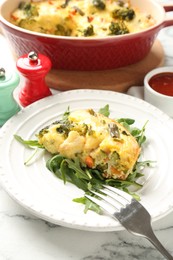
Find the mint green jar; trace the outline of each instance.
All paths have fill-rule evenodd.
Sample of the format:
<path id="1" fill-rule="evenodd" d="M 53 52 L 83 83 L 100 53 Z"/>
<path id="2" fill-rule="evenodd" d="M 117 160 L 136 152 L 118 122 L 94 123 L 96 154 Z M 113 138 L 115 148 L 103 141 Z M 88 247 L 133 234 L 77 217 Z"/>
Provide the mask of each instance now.
<path id="1" fill-rule="evenodd" d="M 15 72 L 11 73 L 11 74 L 7 72 L 7 74 L 3 68 L 0 68 L 0 126 L 1 126 L 10 118 L 20 110 L 20 108 L 18 104 L 15 100 L 13 96 L 13 92 L 14 90 L 18 85 L 20 81 L 19 75 Z"/>

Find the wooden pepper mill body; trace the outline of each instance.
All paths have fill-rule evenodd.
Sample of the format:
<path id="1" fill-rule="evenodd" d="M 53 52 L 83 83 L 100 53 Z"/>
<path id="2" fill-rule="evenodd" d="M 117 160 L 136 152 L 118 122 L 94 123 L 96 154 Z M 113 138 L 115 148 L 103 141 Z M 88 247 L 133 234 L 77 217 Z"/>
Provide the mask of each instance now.
<path id="1" fill-rule="evenodd" d="M 52 94 L 49 88 L 46 84 L 45 81 L 45 77 L 51 68 L 51 63 L 50 59 L 46 56 L 39 54 L 38 55 L 34 52 L 30 52 L 28 55 L 24 55 L 18 59 L 16 63 L 16 67 L 23 77 L 23 85 L 20 90 L 19 93 L 19 101 L 22 106 L 25 107 L 38 100 L 48 96 L 53 95 Z"/>

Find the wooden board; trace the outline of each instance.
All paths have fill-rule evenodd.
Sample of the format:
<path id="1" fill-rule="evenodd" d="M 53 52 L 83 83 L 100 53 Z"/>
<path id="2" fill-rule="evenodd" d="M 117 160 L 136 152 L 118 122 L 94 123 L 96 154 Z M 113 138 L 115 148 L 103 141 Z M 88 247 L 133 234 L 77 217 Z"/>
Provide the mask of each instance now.
<path id="1" fill-rule="evenodd" d="M 151 70 L 164 64 L 164 52 L 162 46 L 159 41 L 156 40 L 149 54 L 141 61 L 135 64 L 129 66 L 116 69 L 112 70 L 96 71 L 73 71 L 55 70 L 51 70 L 46 77 L 46 82 L 49 87 L 62 91 L 76 89 L 100 89 L 111 90 L 119 92 L 127 92 L 128 88 L 134 85 L 141 86 L 143 85 L 143 80 L 145 75 Z"/>

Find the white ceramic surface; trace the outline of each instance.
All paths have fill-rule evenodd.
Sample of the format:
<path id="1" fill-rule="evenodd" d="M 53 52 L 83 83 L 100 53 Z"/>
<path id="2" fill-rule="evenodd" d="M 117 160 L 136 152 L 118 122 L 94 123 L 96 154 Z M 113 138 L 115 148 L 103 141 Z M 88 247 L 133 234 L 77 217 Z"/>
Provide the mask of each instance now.
<path id="1" fill-rule="evenodd" d="M 123 260 L 162 260 L 163 258 L 157 250 L 146 240 L 132 235 L 126 231 L 112 232 L 91 232 L 78 230 L 55 225 L 49 222 L 36 217 L 9 197 L 6 191 L 0 186 L 0 260 L 29 260 L 33 259 L 50 260 Z M 171 213 L 155 222 L 153 224 L 154 231 L 156 235 L 166 248 L 173 254 L 173 211 Z M 165 55 L 165 66 L 173 66 L 173 31 L 172 26 L 161 31 L 158 37 L 164 49 Z M 8 43 L 2 35 L 0 35 L 0 62 L 1 66 L 10 69 L 15 68 L 15 62 Z M 130 90 L 134 90 L 128 93 L 142 99 L 143 97 L 143 88 L 137 86 Z M 155 0 L 164 3 L 172 4 L 172 0 Z M 173 12 L 168 15 L 173 18 Z"/>
<path id="2" fill-rule="evenodd" d="M 152 89 L 148 82 L 154 76 L 161 73 L 165 72 L 169 72 L 173 73 L 173 67 L 171 66 L 167 66 L 163 67 L 157 68 L 151 71 L 145 76 L 144 81 L 144 99 L 148 102 L 152 104 L 157 107 L 163 111 L 171 117 L 173 117 L 173 97 L 161 94 L 156 91 Z"/>
<path id="3" fill-rule="evenodd" d="M 84 209 L 83 205 L 73 202 L 72 199 L 83 196 L 83 191 L 70 184 L 64 185 L 62 181 L 57 178 L 47 170 L 45 164 L 48 158 L 47 153 L 41 153 L 34 163 L 28 166 L 23 165 L 25 161 L 32 153 L 31 149 L 27 149 L 13 138 L 13 134 L 17 134 L 26 140 L 35 139 L 35 134 L 45 126 L 61 118 L 69 105 L 71 110 L 90 108 L 97 110 L 109 103 L 112 118 L 131 118 L 135 119 L 135 126 L 141 128 L 148 121 L 146 129 L 147 142 L 144 147 L 141 159 L 142 161 L 149 160 L 156 161 L 156 165 L 151 168 L 147 168 L 144 173 L 146 175 L 141 180 L 143 188 L 137 192 L 141 198 L 141 203 L 147 208 L 151 215 L 153 222 L 161 218 L 173 210 L 173 184 L 172 165 L 171 160 L 173 152 L 173 141 L 172 137 L 173 127 L 173 121 L 165 114 L 156 108 L 141 100 L 127 95 L 109 91 L 91 90 L 72 90 L 43 99 L 27 107 L 21 111 L 4 125 L 1 130 L 0 139 L 0 182 L 9 195 L 33 214 L 52 223 L 64 226 L 83 230 L 102 231 L 106 231 L 121 230 L 122 228 L 120 224 L 108 216 L 104 215 L 99 215 L 91 211 L 86 214 L 82 213 Z"/>

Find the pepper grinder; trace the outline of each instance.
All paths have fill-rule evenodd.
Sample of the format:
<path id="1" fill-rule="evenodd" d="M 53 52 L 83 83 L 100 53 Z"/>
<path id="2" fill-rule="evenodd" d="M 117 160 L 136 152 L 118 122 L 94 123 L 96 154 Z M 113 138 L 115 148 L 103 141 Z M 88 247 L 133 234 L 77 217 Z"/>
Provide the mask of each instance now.
<path id="1" fill-rule="evenodd" d="M 15 100 L 13 96 L 13 92 L 14 90 L 18 85 L 20 81 L 20 78 L 17 72 L 9 73 L 10 72 L 7 73 L 4 68 L 0 68 L 0 126 L 2 126 L 6 121 L 20 110 L 20 108 L 18 104 Z"/>
<path id="2" fill-rule="evenodd" d="M 38 100 L 48 96 L 53 95 L 52 94 L 49 88 L 46 84 L 45 81 L 45 77 L 51 68 L 52 65 L 50 60 L 48 57 L 41 54 L 37 54 L 37 53 L 33 51 L 28 54 L 22 56 L 18 59 L 16 63 L 16 67 L 23 77 L 24 81 L 24 83 L 19 92 L 19 101 L 22 106 L 25 107 Z"/>

